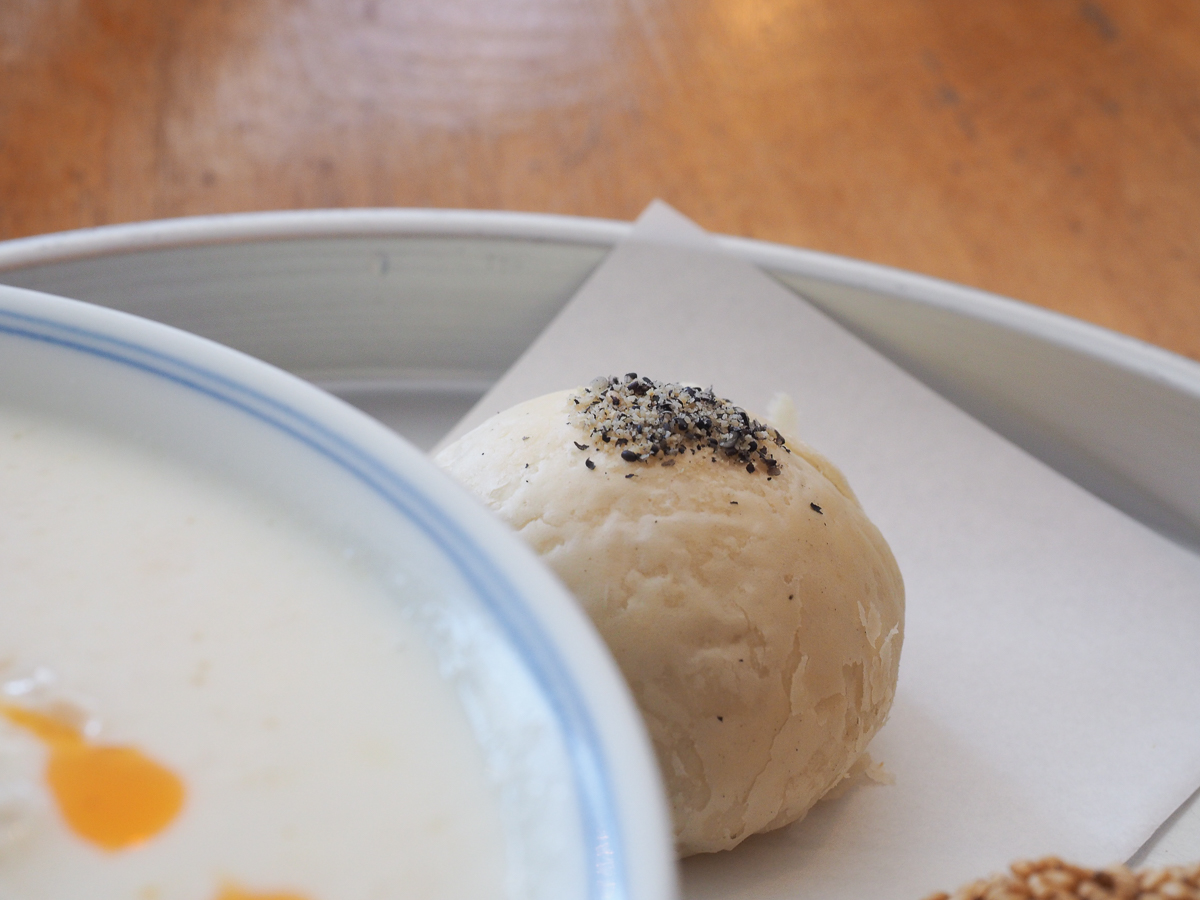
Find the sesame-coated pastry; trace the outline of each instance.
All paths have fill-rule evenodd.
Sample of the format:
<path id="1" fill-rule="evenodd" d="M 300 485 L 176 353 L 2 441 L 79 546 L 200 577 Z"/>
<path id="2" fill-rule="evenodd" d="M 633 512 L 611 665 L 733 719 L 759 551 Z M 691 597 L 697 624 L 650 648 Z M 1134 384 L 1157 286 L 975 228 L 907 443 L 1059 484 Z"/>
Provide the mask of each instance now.
<path id="1" fill-rule="evenodd" d="M 1012 864 L 1009 873 L 998 874 L 964 885 L 952 894 L 942 892 L 929 896 L 926 900 L 1056 900 L 1188 900 L 1200 900 L 1200 863 L 1133 870 L 1123 864 L 1100 869 L 1093 869 L 1068 863 L 1056 857 L 1047 857 L 1033 861 L 1019 861 Z"/>

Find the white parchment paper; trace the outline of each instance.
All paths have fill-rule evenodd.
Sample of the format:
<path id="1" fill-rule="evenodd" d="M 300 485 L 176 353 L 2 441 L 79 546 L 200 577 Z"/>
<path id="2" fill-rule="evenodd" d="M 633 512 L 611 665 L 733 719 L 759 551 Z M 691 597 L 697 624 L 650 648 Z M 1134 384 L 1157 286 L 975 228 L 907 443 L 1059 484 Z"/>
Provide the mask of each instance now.
<path id="1" fill-rule="evenodd" d="M 792 395 L 798 411 L 799 436 L 838 463 L 895 552 L 907 586 L 907 626 L 896 706 L 870 751 L 896 777 L 895 785 L 858 784 L 838 799 L 824 801 L 801 823 L 749 840 L 732 852 L 692 858 L 684 863 L 684 894 L 690 898 L 913 899 L 1001 869 L 1014 859 L 1056 854 L 1084 864 L 1103 865 L 1127 859 L 1200 784 L 1200 560 L 1087 493 L 954 407 L 751 265 L 724 255 L 704 232 L 663 204 L 655 204 L 525 354 L 454 432 L 460 433 L 502 408 L 538 394 L 586 383 L 597 375 L 635 371 L 655 379 L 700 382 L 760 415 L 778 390 Z"/>

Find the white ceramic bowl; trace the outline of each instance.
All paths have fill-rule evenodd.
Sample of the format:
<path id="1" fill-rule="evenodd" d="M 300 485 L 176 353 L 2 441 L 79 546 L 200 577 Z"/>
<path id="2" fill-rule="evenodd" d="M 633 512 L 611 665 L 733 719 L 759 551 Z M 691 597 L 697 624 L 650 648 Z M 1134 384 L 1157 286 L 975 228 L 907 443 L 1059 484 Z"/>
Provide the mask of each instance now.
<path id="1" fill-rule="evenodd" d="M 674 863 L 667 818 L 653 757 L 635 708 L 612 660 L 583 614 L 529 551 L 408 443 L 355 409 L 287 373 L 210 341 L 123 313 L 12 287 L 0 287 L 0 402 L 115 435 L 254 492 L 381 560 L 417 549 L 445 588 L 433 610 L 425 610 L 425 636 L 439 661 L 454 657 L 453 687 L 465 704 L 481 748 L 493 771 L 506 773 L 501 787 L 507 857 L 519 877 L 510 880 L 515 898 L 666 900 L 674 895 Z"/>

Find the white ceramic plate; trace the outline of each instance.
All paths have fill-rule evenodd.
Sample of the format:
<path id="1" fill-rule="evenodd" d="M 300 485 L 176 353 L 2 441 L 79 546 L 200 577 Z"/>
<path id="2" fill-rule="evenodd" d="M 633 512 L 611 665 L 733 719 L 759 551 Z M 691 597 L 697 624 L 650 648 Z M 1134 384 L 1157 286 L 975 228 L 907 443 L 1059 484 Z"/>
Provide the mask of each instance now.
<path id="1" fill-rule="evenodd" d="M 527 549 L 416 449 L 356 410 L 275 367 L 173 328 L 75 301 L 0 285 L 0 404 L 112 437 L 265 500 L 371 567 L 372 577 L 415 625 L 462 704 L 495 791 L 498 815 L 500 858 L 507 869 L 496 876 L 512 900 L 669 900 L 674 890 L 674 864 L 668 820 L 654 759 L 633 701 L 601 640 L 577 606 Z"/>
<path id="2" fill-rule="evenodd" d="M 0 243 L 0 281 L 70 296 L 154 318 L 234 346 L 326 387 L 427 448 L 433 444 L 518 355 L 629 227 L 627 223 L 542 215 L 426 210 L 349 210 L 221 216 L 115 226 Z M 970 413 L 1107 501 L 1187 546 L 1200 550 L 1200 481 L 1194 474 L 1200 454 L 1200 365 L 1140 342 L 1014 301 L 913 274 L 809 251 L 721 236 L 725 249 L 760 266 Z M 1200 804 L 1193 798 L 1137 857 L 1150 864 L 1200 858 Z"/>

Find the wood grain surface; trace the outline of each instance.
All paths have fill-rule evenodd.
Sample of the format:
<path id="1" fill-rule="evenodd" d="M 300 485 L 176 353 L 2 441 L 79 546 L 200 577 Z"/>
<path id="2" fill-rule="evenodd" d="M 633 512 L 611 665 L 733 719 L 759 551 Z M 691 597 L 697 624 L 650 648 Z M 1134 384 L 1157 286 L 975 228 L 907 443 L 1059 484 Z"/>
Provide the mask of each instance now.
<path id="1" fill-rule="evenodd" d="M 365 206 L 473 207 L 633 218 L 652 197 L 662 197 L 708 228 L 859 257 L 963 282 L 1074 315 L 1200 359 L 1200 4 L 1193 0 L 910 0 L 136 0 L 0 0 L 0 238 L 160 217 L 266 209 Z"/>

